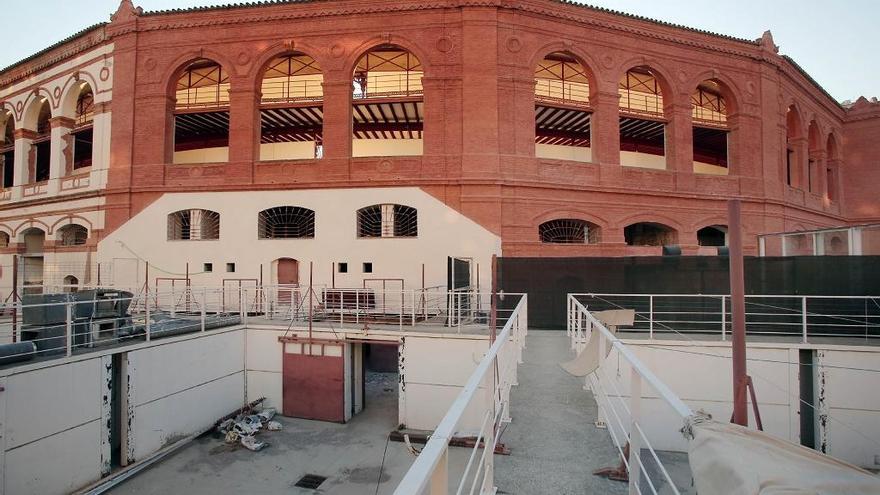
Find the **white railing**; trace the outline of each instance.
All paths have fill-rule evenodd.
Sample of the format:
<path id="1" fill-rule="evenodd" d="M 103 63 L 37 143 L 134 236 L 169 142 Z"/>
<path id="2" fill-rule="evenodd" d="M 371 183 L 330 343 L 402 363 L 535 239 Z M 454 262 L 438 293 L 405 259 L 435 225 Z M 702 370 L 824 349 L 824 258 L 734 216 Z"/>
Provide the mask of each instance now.
<path id="1" fill-rule="evenodd" d="M 517 365 L 522 362 L 521 355 L 527 331 L 527 297 L 522 295 L 494 342 L 483 357 L 463 388 L 396 489 L 394 495 L 409 495 L 427 493 L 433 495 L 448 494 L 453 486 L 456 494 L 469 493 L 491 494 L 496 492 L 494 481 L 494 453 L 498 443 L 499 425 L 509 421 L 509 395 L 511 386 L 517 385 Z M 449 442 L 457 437 L 470 437 L 474 445 L 460 474 L 451 479 L 449 469 Z M 461 431 L 465 412 L 482 401 L 482 406 L 478 406 L 482 420 L 478 432 Z"/>
<path id="2" fill-rule="evenodd" d="M 628 471 L 629 494 L 681 493 L 659 453 L 655 450 L 642 420 L 643 414 L 642 404 L 644 399 L 658 397 L 681 421 L 677 424 L 669 424 L 667 428 L 675 432 L 683 427 L 684 419 L 693 415 L 692 410 L 663 382 L 621 341 L 577 299 L 576 295 L 568 294 L 568 320 L 567 331 L 572 340 L 572 346 L 580 351 L 593 339 L 597 339 L 599 368 L 587 378 L 599 410 L 597 426 L 606 426 L 613 441 Z M 619 371 L 621 362 L 630 368 L 628 378 Z M 605 363 L 617 363 L 610 374 Z M 650 417 L 661 412 L 652 409 Z M 643 389 L 646 384 L 653 392 Z"/>
<path id="3" fill-rule="evenodd" d="M 746 330 L 748 334 L 793 337 L 807 343 L 810 337 L 836 337 L 863 338 L 880 337 L 880 296 L 830 296 L 746 295 L 745 299 L 746 315 Z M 731 320 L 731 304 L 729 295 L 671 294 L 625 294 L 588 293 L 570 295 L 593 310 L 630 309 L 635 310 L 635 324 L 626 330 L 647 333 L 652 340 L 656 334 L 705 335 L 716 335 L 722 340 L 729 339 Z"/>

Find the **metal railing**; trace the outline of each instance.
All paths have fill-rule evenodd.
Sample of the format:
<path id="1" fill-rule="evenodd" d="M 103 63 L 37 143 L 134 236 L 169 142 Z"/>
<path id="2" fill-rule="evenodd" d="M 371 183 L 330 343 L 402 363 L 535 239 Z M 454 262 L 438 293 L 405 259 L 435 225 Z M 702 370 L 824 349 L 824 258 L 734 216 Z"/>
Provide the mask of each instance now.
<path id="1" fill-rule="evenodd" d="M 499 439 L 498 433 L 500 425 L 510 421 L 509 410 L 509 398 L 510 388 L 517 383 L 517 365 L 522 362 L 521 355 L 527 331 L 527 295 L 521 295 L 494 342 L 483 357 L 463 388 L 396 489 L 394 495 L 408 495 L 425 493 L 447 495 L 452 481 L 456 494 L 469 493 L 491 494 L 496 492 L 494 481 L 494 455 Z M 449 442 L 457 437 L 468 437 L 473 440 L 473 446 L 461 474 L 454 479 L 450 479 L 449 466 Z M 466 411 L 483 401 L 479 409 L 482 420 L 476 432 L 463 430 L 461 425 Z"/>
<path id="2" fill-rule="evenodd" d="M 783 295 L 747 295 L 745 299 L 746 315 L 746 330 L 748 334 L 793 337 L 807 343 L 811 337 L 880 338 L 880 296 L 815 296 Z M 593 310 L 620 309 L 633 309 L 635 313 L 635 324 L 626 330 L 647 333 L 651 339 L 657 334 L 702 335 L 717 335 L 720 340 L 727 340 L 731 330 L 731 304 L 729 295 L 669 294 L 609 294 L 589 293 L 570 295 Z"/>
<path id="3" fill-rule="evenodd" d="M 264 79 L 261 90 L 261 102 L 264 104 L 271 104 L 306 101 L 313 101 L 317 102 L 323 100 L 323 81 L 320 79 L 300 79 L 272 78 L 274 79 Z"/>
<path id="4" fill-rule="evenodd" d="M 535 91 L 536 100 L 554 103 L 560 103 L 581 106 L 589 106 L 589 85 L 585 83 L 581 83 L 547 79 L 536 78 Z"/>
<path id="5" fill-rule="evenodd" d="M 572 347 L 580 353 L 592 339 L 597 339 L 599 368 L 587 378 L 599 409 L 597 426 L 606 426 L 611 437 L 628 471 L 629 494 L 681 493 L 660 455 L 654 448 L 643 424 L 642 399 L 657 397 L 681 420 L 681 424 L 668 426 L 677 430 L 684 426 L 684 419 L 693 415 L 693 411 L 662 381 L 610 330 L 580 302 L 577 295 L 569 294 L 567 299 L 568 315 L 567 332 L 572 341 Z M 621 363 L 630 368 L 629 374 L 621 373 Z M 644 418 L 658 415 L 658 411 L 652 410 L 651 415 Z M 609 371 L 607 363 L 613 363 L 614 368 Z M 653 393 L 645 389 L 645 384 Z"/>
<path id="6" fill-rule="evenodd" d="M 353 84 L 353 98 L 358 99 L 362 99 L 380 97 L 397 97 L 420 96 L 423 94 L 422 78 L 422 72 L 409 72 L 407 73 L 397 73 L 370 75 L 362 80 L 355 80 Z"/>

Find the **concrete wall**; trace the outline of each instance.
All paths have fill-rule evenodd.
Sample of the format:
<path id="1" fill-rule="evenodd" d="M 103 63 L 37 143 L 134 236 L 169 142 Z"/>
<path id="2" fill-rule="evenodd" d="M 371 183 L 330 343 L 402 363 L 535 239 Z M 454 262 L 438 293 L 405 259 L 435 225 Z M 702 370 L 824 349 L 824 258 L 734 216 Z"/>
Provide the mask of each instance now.
<path id="1" fill-rule="evenodd" d="M 207 148 L 174 152 L 173 159 L 173 164 L 188 164 L 211 163 L 224 162 L 228 161 L 229 151 L 229 147 L 215 147 L 213 148 Z"/>
<path id="2" fill-rule="evenodd" d="M 481 265 L 481 287 L 489 287 L 491 254 L 500 254 L 500 238 L 418 188 L 364 188 L 360 189 L 245 192 L 166 194 L 99 243 L 98 261 L 113 265 L 113 282 L 120 286 L 137 286 L 144 271 L 143 262 L 150 261 L 155 276 L 184 276 L 188 261 L 193 285 L 220 286 L 223 279 L 262 279 L 266 285 L 274 282 L 273 261 L 286 256 L 298 260 L 300 285 L 308 284 L 309 262 L 314 262 L 314 284 L 330 286 L 332 282 L 332 263 L 348 262 L 348 273 L 335 273 L 335 287 L 364 287 L 364 279 L 404 279 L 404 289 L 421 288 L 423 262 L 426 286 L 446 285 L 447 256 L 469 257 Z M 356 210 L 378 203 L 397 203 L 418 209 L 418 238 L 357 238 Z M 302 206 L 315 211 L 315 239 L 258 239 L 258 213 L 265 209 L 284 205 Z M 167 241 L 167 214 L 189 208 L 204 208 L 220 213 L 220 239 L 213 241 Z M 201 273 L 205 262 L 213 263 L 213 273 Z M 373 273 L 363 273 L 363 262 L 372 262 Z M 224 269 L 229 261 L 236 264 L 236 272 L 228 273 Z"/>
<path id="3" fill-rule="evenodd" d="M 538 144 L 535 145 L 535 153 L 537 158 L 544 158 L 588 162 L 592 161 L 592 153 L 590 147 L 583 147 L 556 145 Z"/>
<path id="4" fill-rule="evenodd" d="M 877 373 L 827 368 L 828 365 L 880 370 L 880 350 L 868 347 L 797 345 L 754 343 L 748 347 L 748 370 L 753 379 L 765 431 L 800 445 L 799 349 L 808 348 L 817 352 L 816 411 L 816 442 L 819 449 L 825 443 L 825 453 L 863 467 L 876 468 L 874 455 L 880 455 L 880 395 L 863 393 L 874 388 Z M 729 421 L 732 410 L 732 377 L 729 342 L 680 342 L 628 340 L 627 345 L 652 371 L 695 411 L 703 410 L 719 421 Z M 643 381 L 642 425 L 656 450 L 686 451 L 686 443 L 679 431 L 683 423 L 647 384 Z M 605 375 L 612 379 L 625 400 L 629 400 L 630 369 L 626 362 L 612 354 L 605 364 Z M 756 425 L 750 402 L 750 425 Z M 616 422 L 612 414 L 606 414 L 607 423 Z M 831 418 L 822 422 L 819 414 L 827 414 Z"/>
<path id="5" fill-rule="evenodd" d="M 415 156 L 422 155 L 423 151 L 423 139 L 355 139 L 352 139 L 352 157 L 359 157 L 382 156 Z"/>
<path id="6" fill-rule="evenodd" d="M 635 152 L 625 151 L 620 151 L 620 162 L 621 166 L 640 168 L 645 168 L 663 170 L 667 168 L 666 156 Z"/>

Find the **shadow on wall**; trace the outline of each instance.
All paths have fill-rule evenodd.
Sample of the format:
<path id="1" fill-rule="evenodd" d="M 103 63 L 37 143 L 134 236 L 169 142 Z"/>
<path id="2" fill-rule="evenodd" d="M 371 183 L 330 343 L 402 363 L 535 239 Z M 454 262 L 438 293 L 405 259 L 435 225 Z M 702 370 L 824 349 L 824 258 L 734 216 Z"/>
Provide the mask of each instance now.
<path id="1" fill-rule="evenodd" d="M 719 256 L 676 257 L 567 258 L 498 258 L 500 287 L 507 293 L 527 292 L 529 300 L 529 327 L 542 329 L 565 329 L 566 294 L 571 293 L 671 294 L 729 294 L 728 258 Z M 804 256 L 800 257 L 746 257 L 745 262 L 746 294 L 817 295 L 880 295 L 880 256 Z"/>

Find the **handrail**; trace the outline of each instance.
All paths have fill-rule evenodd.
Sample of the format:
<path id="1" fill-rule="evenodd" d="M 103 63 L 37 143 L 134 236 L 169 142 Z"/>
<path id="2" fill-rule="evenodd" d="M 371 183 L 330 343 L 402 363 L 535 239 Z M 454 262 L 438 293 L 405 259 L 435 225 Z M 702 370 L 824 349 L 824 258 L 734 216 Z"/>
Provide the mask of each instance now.
<path id="1" fill-rule="evenodd" d="M 576 308 L 580 309 L 586 317 L 603 335 L 620 354 L 623 355 L 630 364 L 654 389 L 665 402 L 678 414 L 683 418 L 693 415 L 693 411 L 661 380 L 619 339 L 600 321 L 581 303 L 575 299 L 573 295 L 569 295 Z"/>
<path id="2" fill-rule="evenodd" d="M 408 495 L 421 493 L 428 487 L 429 483 L 435 483 L 434 476 L 438 467 L 444 459 L 449 443 L 456 431 L 455 429 L 488 372 L 493 369 L 494 364 L 502 347 L 509 342 L 517 318 L 510 317 L 497 337 L 495 341 L 481 360 L 477 367 L 430 437 L 427 443 L 394 492 L 395 495 Z M 523 295 L 511 315 L 518 315 L 526 303 L 527 296 Z M 484 442 L 488 447 L 492 442 L 487 438 Z M 491 463 L 492 453 L 487 456 Z M 446 475 L 444 471 L 439 475 Z"/>

